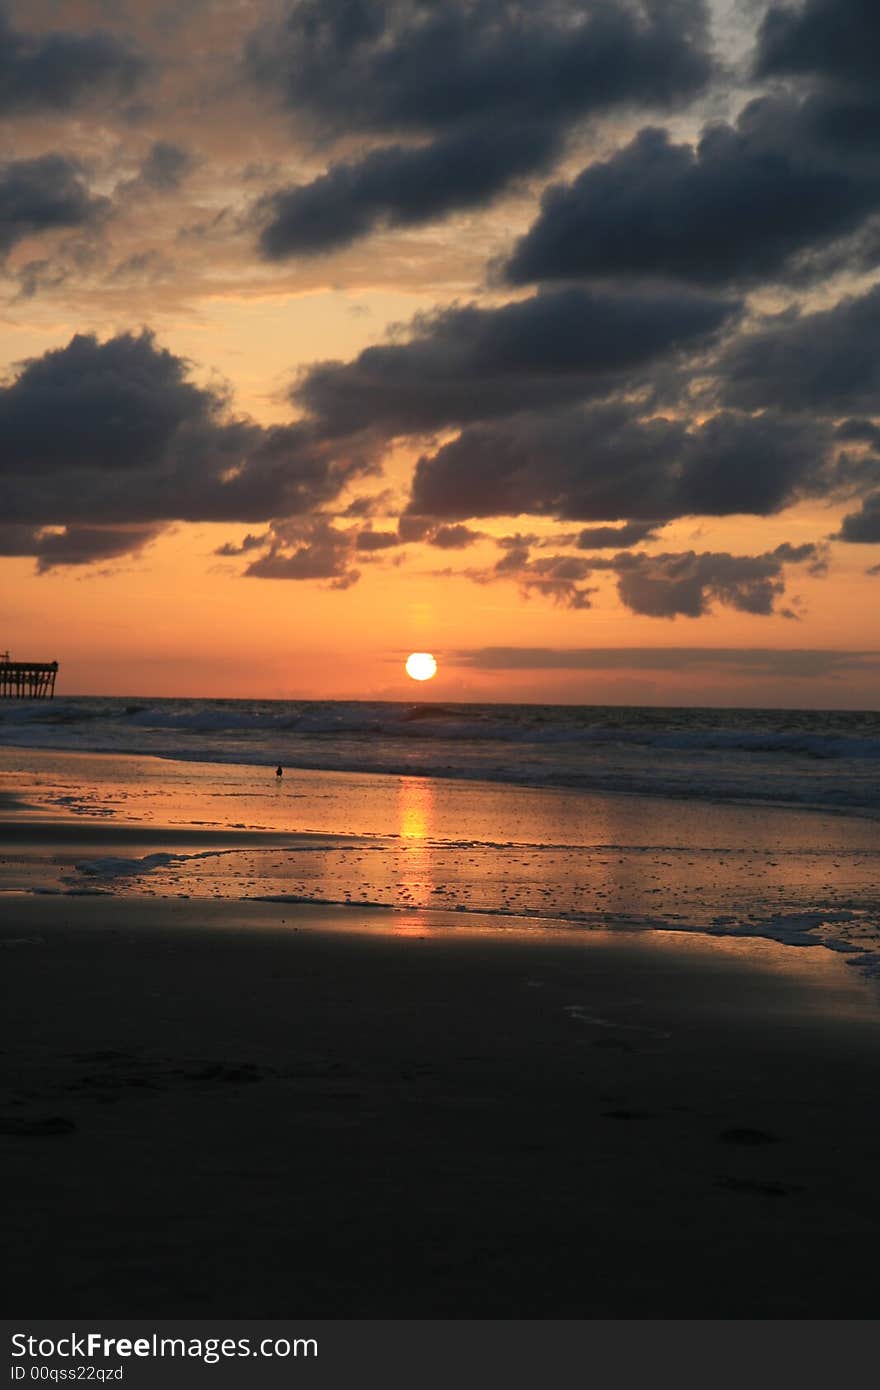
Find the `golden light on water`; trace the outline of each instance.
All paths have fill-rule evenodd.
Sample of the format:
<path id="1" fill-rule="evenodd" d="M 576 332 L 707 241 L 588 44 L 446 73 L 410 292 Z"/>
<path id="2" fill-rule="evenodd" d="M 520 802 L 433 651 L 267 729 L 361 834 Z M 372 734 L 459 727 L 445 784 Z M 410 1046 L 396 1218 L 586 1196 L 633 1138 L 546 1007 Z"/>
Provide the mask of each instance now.
<path id="1" fill-rule="evenodd" d="M 428 909 L 436 906 L 435 849 L 431 841 L 434 818 L 434 785 L 429 778 L 403 777 L 399 779 L 399 831 L 401 847 L 398 890 L 401 903 L 409 909 Z M 433 933 L 432 917 L 413 911 L 397 914 L 394 919 L 394 935 L 422 937 Z"/>
<path id="2" fill-rule="evenodd" d="M 430 835 L 433 809 L 434 787 L 429 778 L 405 777 L 400 779 L 400 836 L 403 841 L 423 841 Z"/>
<path id="3" fill-rule="evenodd" d="M 424 652 L 414 652 L 408 658 L 405 665 L 406 673 L 415 681 L 425 681 L 434 677 L 437 671 L 437 663 L 432 654 Z"/>

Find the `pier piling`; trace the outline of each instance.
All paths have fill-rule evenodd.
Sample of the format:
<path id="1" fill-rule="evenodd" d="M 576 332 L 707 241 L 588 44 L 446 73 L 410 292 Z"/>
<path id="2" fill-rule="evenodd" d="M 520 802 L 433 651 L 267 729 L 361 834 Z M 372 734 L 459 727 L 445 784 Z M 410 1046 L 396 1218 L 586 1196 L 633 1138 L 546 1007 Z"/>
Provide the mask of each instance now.
<path id="1" fill-rule="evenodd" d="M 58 666 L 58 662 L 25 662 L 11 661 L 8 653 L 0 653 L 0 698 L 21 698 L 44 699 L 53 697 Z"/>

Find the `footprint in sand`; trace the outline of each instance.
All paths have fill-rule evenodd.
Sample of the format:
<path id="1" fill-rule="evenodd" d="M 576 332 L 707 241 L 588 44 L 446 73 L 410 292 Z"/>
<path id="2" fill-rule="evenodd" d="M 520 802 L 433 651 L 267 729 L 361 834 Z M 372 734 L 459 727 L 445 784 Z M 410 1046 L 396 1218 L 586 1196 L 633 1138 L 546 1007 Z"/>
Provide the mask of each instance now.
<path id="1" fill-rule="evenodd" d="M 795 1186 L 787 1186 L 774 1180 L 760 1180 L 741 1178 L 726 1175 L 716 1178 L 716 1185 L 723 1188 L 749 1195 L 758 1195 L 776 1198 L 783 1197 L 796 1193 L 803 1190 Z"/>
<path id="2" fill-rule="evenodd" d="M 652 1113 L 647 1111 L 624 1109 L 613 1109 L 600 1112 L 602 1117 L 622 1121 L 642 1120 L 653 1118 Z"/>
<path id="3" fill-rule="evenodd" d="M 72 1133 L 77 1129 L 75 1122 L 64 1116 L 53 1115 L 28 1119 L 17 1117 L 0 1117 L 0 1134 L 21 1137 L 50 1137 Z"/>
<path id="4" fill-rule="evenodd" d="M 136 1057 L 133 1052 L 113 1050 L 100 1050 L 100 1051 L 72 1054 L 73 1060 L 77 1062 L 105 1062 L 132 1061 Z"/>
<path id="5" fill-rule="evenodd" d="M 252 1063 L 246 1062 L 238 1064 L 218 1063 L 207 1064 L 195 1070 L 183 1072 L 187 1080 L 216 1081 L 230 1083 L 256 1083 L 262 1081 L 266 1072 Z"/>
<path id="6" fill-rule="evenodd" d="M 734 1145 L 749 1146 L 757 1146 L 779 1142 L 779 1136 L 761 1129 L 748 1127 L 731 1127 L 720 1132 L 718 1138 L 723 1142 Z"/>
<path id="7" fill-rule="evenodd" d="M 609 1019 L 588 1013 L 583 1005 L 577 1004 L 563 1005 L 564 1012 L 574 1021 L 588 1024 L 599 1028 L 645 1035 L 646 1037 L 665 1040 L 671 1038 L 671 1033 L 651 1026 L 631 1023 L 619 1020 Z"/>

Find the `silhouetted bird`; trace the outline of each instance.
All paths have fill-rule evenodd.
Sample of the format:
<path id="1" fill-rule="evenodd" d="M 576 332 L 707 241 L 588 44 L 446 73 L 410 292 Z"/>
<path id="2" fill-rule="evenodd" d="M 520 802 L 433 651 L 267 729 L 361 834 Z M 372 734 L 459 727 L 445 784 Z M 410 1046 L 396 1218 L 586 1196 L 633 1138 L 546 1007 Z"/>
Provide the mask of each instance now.
<path id="1" fill-rule="evenodd" d="M 283 769 L 280 764 L 276 769 L 276 778 L 281 778 L 283 775 Z"/>

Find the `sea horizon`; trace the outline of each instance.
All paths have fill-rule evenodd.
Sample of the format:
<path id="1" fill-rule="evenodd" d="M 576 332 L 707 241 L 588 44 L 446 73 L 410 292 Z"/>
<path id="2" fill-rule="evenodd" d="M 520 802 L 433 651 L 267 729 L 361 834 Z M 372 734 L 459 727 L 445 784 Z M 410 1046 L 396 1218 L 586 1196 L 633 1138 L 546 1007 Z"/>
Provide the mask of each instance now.
<path id="1" fill-rule="evenodd" d="M 434 693 L 434 687 L 426 683 L 424 687 L 413 686 L 410 694 L 341 694 L 321 696 L 289 693 L 268 695 L 256 694 L 161 693 L 56 690 L 52 700 L 115 700 L 133 702 L 189 700 L 222 703 L 254 703 L 434 705 L 466 706 L 470 705 L 591 709 L 699 710 L 826 714 L 880 714 L 880 703 L 863 705 L 772 702 L 750 702 L 655 700 L 640 701 L 575 699 L 533 700 L 492 698 L 468 699 Z"/>

